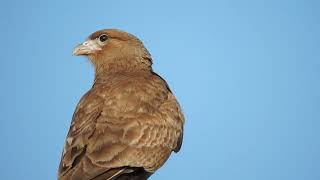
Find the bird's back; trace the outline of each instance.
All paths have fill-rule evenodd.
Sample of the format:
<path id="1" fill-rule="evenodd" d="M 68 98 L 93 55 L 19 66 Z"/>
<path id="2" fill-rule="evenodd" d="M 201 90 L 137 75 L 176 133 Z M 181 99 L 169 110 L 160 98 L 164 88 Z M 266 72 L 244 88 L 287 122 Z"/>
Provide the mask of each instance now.
<path id="1" fill-rule="evenodd" d="M 97 76 L 94 85 L 90 91 L 86 93 L 80 101 L 74 114 L 72 122 L 66 141 L 59 169 L 58 176 L 60 180 L 74 180 L 78 179 L 87 180 L 91 179 L 98 180 L 99 178 L 110 179 L 124 179 L 129 178 L 146 179 L 155 171 L 162 166 L 170 155 L 172 151 L 178 151 L 181 145 L 182 139 L 184 119 L 180 107 L 165 81 L 153 72 L 121 72 L 110 74 L 102 74 Z"/>

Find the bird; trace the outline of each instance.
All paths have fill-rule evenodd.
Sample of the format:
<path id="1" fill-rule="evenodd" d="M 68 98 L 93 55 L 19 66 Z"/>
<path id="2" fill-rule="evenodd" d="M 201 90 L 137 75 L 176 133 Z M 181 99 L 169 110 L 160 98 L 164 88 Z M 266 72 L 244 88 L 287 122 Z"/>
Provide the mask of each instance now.
<path id="1" fill-rule="evenodd" d="M 72 55 L 79 56 L 86 56 L 93 65 L 95 72 L 93 85 L 90 90 L 83 95 L 76 107 L 64 145 L 58 170 L 58 180 L 146 180 L 165 163 L 171 154 L 180 150 L 183 138 L 183 130 L 185 119 L 179 103 L 165 80 L 152 70 L 152 58 L 142 41 L 132 34 L 116 29 L 103 29 L 93 33 L 81 44 L 75 47 Z"/>

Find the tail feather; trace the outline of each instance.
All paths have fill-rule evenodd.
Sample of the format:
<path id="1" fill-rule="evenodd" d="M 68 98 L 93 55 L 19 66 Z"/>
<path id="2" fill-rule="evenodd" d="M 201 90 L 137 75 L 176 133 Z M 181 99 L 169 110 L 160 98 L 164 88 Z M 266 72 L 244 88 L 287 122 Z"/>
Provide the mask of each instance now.
<path id="1" fill-rule="evenodd" d="M 92 180 L 146 180 L 153 174 L 151 173 L 146 171 L 142 168 L 120 167 L 122 168 L 119 168 L 111 169 L 91 179 Z"/>

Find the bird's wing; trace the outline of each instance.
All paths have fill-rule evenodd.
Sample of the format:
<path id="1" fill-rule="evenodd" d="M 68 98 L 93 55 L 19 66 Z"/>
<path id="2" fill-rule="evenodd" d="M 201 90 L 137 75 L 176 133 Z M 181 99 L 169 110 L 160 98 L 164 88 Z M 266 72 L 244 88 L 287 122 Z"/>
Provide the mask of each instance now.
<path id="1" fill-rule="evenodd" d="M 170 150 L 175 152 L 179 152 L 181 148 L 183 140 L 183 128 L 185 120 L 182 110 L 177 100 L 170 89 L 165 80 L 163 79 L 158 75 L 157 76 L 159 81 L 168 89 L 167 96 L 164 101 L 159 108 L 159 112 L 163 115 L 157 119 L 160 121 L 166 122 L 165 125 L 168 129 L 167 131 L 169 132 L 164 139 L 163 144 L 165 144 L 170 147 Z"/>
<path id="2" fill-rule="evenodd" d="M 179 152 L 181 148 L 183 140 L 183 127 L 185 120 L 182 110 L 177 100 L 173 94 L 165 80 L 159 75 L 157 73 L 153 72 L 152 72 L 156 81 L 160 82 L 168 90 L 168 94 L 166 99 L 163 104 L 161 104 L 162 110 L 161 108 L 162 112 L 163 113 L 167 115 L 166 119 L 171 119 L 177 123 L 180 130 L 180 134 L 178 138 L 177 143 L 174 149 L 172 150 L 175 152 Z"/>
<path id="3" fill-rule="evenodd" d="M 161 105 L 167 108 L 166 109 L 165 113 L 176 122 L 179 127 L 179 132 L 180 132 L 177 140 L 176 145 L 173 150 L 176 153 L 180 151 L 182 145 L 183 139 L 183 125 L 185 120 L 180 106 L 176 99 L 170 91 L 168 98 L 165 104 Z"/>
<path id="4" fill-rule="evenodd" d="M 97 95 L 94 91 L 91 90 L 85 94 L 81 99 L 77 106 L 73 116 L 71 125 L 66 139 L 58 172 L 58 179 L 71 179 L 71 177 L 74 172 L 79 165 L 79 162 L 83 161 L 85 155 L 88 142 L 94 131 L 95 127 L 95 122 L 97 118 L 101 115 L 103 104 L 103 99 Z"/>
<path id="5" fill-rule="evenodd" d="M 90 140 L 96 128 L 97 121 L 101 115 L 104 104 L 104 99 L 100 96 L 98 92 L 94 90 L 91 90 L 83 96 L 78 104 L 74 114 L 70 128 L 68 133 L 63 151 L 58 173 L 58 179 L 65 180 L 112 180 L 124 173 L 129 173 L 133 171 L 130 168 L 126 167 L 108 168 L 96 166 L 87 156 L 87 147 L 90 143 Z"/>

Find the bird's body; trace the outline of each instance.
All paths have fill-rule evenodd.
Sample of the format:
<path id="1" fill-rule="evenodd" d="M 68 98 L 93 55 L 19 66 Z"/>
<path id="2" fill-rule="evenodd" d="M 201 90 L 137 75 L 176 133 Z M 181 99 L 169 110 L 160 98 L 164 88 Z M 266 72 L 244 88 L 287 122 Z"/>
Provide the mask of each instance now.
<path id="1" fill-rule="evenodd" d="M 152 71 L 151 64 L 151 58 L 148 52 L 144 49 L 135 56 L 125 55 L 126 45 L 116 47 L 121 51 L 113 50 L 114 56 L 119 52 L 122 53 L 112 58 L 106 58 L 98 52 L 89 56 L 95 66 L 96 72 L 94 84 L 92 88 L 84 95 L 77 106 L 65 144 L 59 169 L 58 176 L 58 180 L 105 180 L 109 179 L 116 180 L 134 179 L 139 180 L 147 179 L 150 175 L 162 166 L 168 158 L 172 151 L 179 151 L 182 140 L 184 119 L 179 105 L 169 88 L 166 82 L 159 76 Z M 104 30 L 97 34 L 111 34 L 115 31 L 121 35 L 123 32 L 116 30 Z M 109 51 L 112 55 L 111 45 L 112 41 L 109 44 Z M 126 40 L 122 43 L 131 43 Z M 140 48 L 145 48 L 139 44 Z M 141 42 L 134 39 L 137 43 Z"/>

